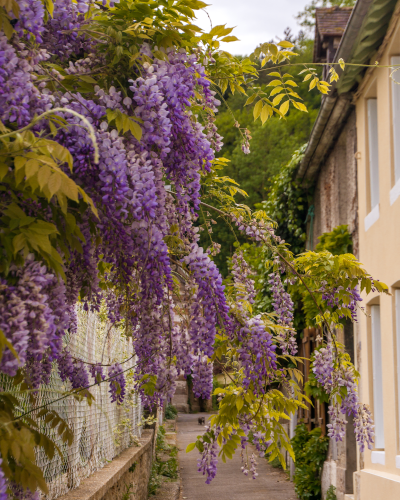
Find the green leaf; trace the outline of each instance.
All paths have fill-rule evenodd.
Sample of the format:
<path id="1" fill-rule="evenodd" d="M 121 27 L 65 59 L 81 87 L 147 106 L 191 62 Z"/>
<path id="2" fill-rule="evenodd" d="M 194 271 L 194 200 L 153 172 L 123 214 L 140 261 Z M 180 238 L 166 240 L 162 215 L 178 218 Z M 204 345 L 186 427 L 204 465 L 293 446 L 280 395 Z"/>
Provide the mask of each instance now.
<path id="1" fill-rule="evenodd" d="M 39 169 L 39 163 L 38 161 L 34 159 L 29 159 L 25 165 L 25 174 L 27 179 L 28 179 L 36 173 Z"/>
<path id="2" fill-rule="evenodd" d="M 2 181 L 7 174 L 9 170 L 9 169 L 8 165 L 4 163 L 0 163 L 0 181 Z"/>
<path id="3" fill-rule="evenodd" d="M 275 86 L 274 87 L 282 84 L 282 81 L 280 80 L 274 80 L 270 82 L 267 86 L 267 87 L 271 86 Z"/>
<path id="4" fill-rule="evenodd" d="M 311 91 L 316 85 L 319 80 L 316 76 L 311 82 L 309 86 L 309 91 Z"/>
<path id="5" fill-rule="evenodd" d="M 40 168 L 37 176 L 39 185 L 42 190 L 47 183 L 51 174 L 51 169 L 47 166 L 45 165 Z"/>
<path id="6" fill-rule="evenodd" d="M 263 107 L 263 103 L 262 100 L 259 100 L 256 104 L 253 111 L 253 115 L 255 120 L 257 120 L 261 113 Z"/>
<path id="7" fill-rule="evenodd" d="M 50 198 L 60 189 L 62 182 L 62 178 L 60 174 L 56 172 L 50 176 L 48 183 L 48 187 L 50 194 Z"/>
<path id="8" fill-rule="evenodd" d="M 18 156 L 14 158 L 14 162 L 15 170 L 17 171 L 25 166 L 25 165 L 28 160 L 28 158 L 20 156 Z"/>
<path id="9" fill-rule="evenodd" d="M 19 234 L 13 238 L 13 243 L 14 255 L 15 255 L 21 250 L 27 246 L 27 242 L 24 234 L 22 233 Z"/>
<path id="10" fill-rule="evenodd" d="M 282 40 L 284 41 L 279 42 L 277 45 L 284 48 L 290 48 L 294 47 L 294 44 L 286 40 Z"/>
<path id="11" fill-rule="evenodd" d="M 141 140 L 142 134 L 142 130 L 140 126 L 135 121 L 131 119 L 129 124 L 129 128 L 133 136 L 139 141 Z"/>
<path id="12" fill-rule="evenodd" d="M 97 81 L 93 78 L 91 76 L 85 75 L 81 75 L 80 78 L 82 80 L 85 82 L 95 84 L 97 84 Z"/>
<path id="13" fill-rule="evenodd" d="M 281 105 L 279 109 L 280 113 L 282 113 L 283 116 L 286 115 L 289 109 L 289 100 L 287 100 Z"/>
<path id="14" fill-rule="evenodd" d="M 292 103 L 294 106 L 296 108 L 302 111 L 307 112 L 308 112 L 308 110 L 306 106 L 303 103 L 295 101 L 292 101 Z"/>
<path id="15" fill-rule="evenodd" d="M 75 182 L 70 178 L 66 176 L 63 179 L 61 187 L 62 191 L 65 195 L 66 196 L 76 202 L 78 202 L 78 188 Z"/>
<path id="16" fill-rule="evenodd" d="M 244 403 L 244 400 L 242 396 L 238 396 L 236 399 L 236 406 L 239 412 L 243 407 Z"/>
<path id="17" fill-rule="evenodd" d="M 272 102 L 273 106 L 277 106 L 285 96 L 287 94 L 282 94 L 275 96 L 275 97 Z"/>
<path id="18" fill-rule="evenodd" d="M 269 105 L 264 105 L 264 106 L 261 113 L 261 120 L 263 124 L 267 121 L 270 115 L 270 111 L 269 113 L 270 108 Z"/>
<path id="19" fill-rule="evenodd" d="M 195 449 L 196 445 L 196 443 L 191 443 L 187 446 L 186 451 L 186 453 L 188 453 Z"/>
<path id="20" fill-rule="evenodd" d="M 0 360 L 1 360 L 3 353 L 4 347 L 7 347 L 18 361 L 19 357 L 13 346 L 6 337 L 3 331 L 0 328 Z"/>
<path id="21" fill-rule="evenodd" d="M 256 93 L 255 93 L 249 97 L 246 102 L 245 105 L 249 105 L 250 104 L 254 101 L 258 94 Z"/>
<path id="22" fill-rule="evenodd" d="M 212 28 L 209 34 L 213 36 L 216 36 L 222 34 L 224 32 L 225 28 L 226 25 L 219 25 Z"/>
<path id="23" fill-rule="evenodd" d="M 283 90 L 283 87 L 281 86 L 277 86 L 279 87 L 275 87 L 270 93 L 270 97 L 271 97 L 277 94 Z"/>
<path id="24" fill-rule="evenodd" d="M 226 42 L 230 42 L 239 41 L 239 39 L 235 36 L 227 36 L 221 39 L 223 40 L 221 41 Z"/>

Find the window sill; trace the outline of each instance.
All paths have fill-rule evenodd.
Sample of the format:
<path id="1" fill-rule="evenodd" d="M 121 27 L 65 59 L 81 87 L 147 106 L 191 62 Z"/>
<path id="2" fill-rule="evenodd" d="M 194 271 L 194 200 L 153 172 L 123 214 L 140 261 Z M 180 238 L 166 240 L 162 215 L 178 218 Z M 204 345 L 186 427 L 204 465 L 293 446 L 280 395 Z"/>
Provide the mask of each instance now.
<path id="1" fill-rule="evenodd" d="M 365 218 L 364 221 L 365 229 L 366 233 L 372 225 L 378 220 L 380 215 L 379 210 L 379 205 L 378 203 Z"/>
<path id="2" fill-rule="evenodd" d="M 378 464 L 385 465 L 385 451 L 372 451 L 371 454 L 371 462 L 374 464 Z"/>

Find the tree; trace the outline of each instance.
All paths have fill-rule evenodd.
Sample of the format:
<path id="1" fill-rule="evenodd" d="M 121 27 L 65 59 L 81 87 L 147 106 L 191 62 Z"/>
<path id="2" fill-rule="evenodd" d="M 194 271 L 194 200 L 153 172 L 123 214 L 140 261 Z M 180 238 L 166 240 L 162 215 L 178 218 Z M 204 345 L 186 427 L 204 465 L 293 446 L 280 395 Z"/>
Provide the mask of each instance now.
<path id="1" fill-rule="evenodd" d="M 264 124 L 254 121 L 252 110 L 244 106 L 247 98 L 240 93 L 228 94 L 216 118 L 216 124 L 219 132 L 224 139 L 224 145 L 219 154 L 230 160 L 224 168 L 222 173 L 236 180 L 248 196 L 237 195 L 239 201 L 253 207 L 265 200 L 272 186 L 272 180 L 279 172 L 283 165 L 289 162 L 294 151 L 304 144 L 308 138 L 320 104 L 320 98 L 318 94 L 309 91 L 308 84 L 297 75 L 298 71 L 295 67 L 289 67 L 284 70 L 293 76 L 294 81 L 300 86 L 298 92 L 304 100 L 308 110 L 307 114 L 295 109 L 291 110 L 286 119 L 282 119 L 278 116 L 272 117 Z M 221 252 L 213 258 L 224 277 L 228 272 L 227 259 L 233 255 L 236 241 L 242 244 L 246 241 L 240 234 L 233 232 L 231 227 L 221 221 L 218 225 L 212 227 L 212 238 L 221 245 Z M 299 56 L 295 59 L 300 63 L 312 63 L 313 41 L 301 37 L 294 40 Z M 244 155 L 241 148 L 242 138 L 239 129 L 233 126 L 236 120 L 241 127 L 249 129 L 252 138 L 250 142 L 250 151 L 249 155 Z M 272 80 L 267 71 L 261 71 L 255 85 L 260 85 L 263 89 Z M 207 231 L 203 231 L 201 241 L 206 248 L 210 245 L 210 239 Z M 204 220 L 200 218 L 200 225 Z"/>

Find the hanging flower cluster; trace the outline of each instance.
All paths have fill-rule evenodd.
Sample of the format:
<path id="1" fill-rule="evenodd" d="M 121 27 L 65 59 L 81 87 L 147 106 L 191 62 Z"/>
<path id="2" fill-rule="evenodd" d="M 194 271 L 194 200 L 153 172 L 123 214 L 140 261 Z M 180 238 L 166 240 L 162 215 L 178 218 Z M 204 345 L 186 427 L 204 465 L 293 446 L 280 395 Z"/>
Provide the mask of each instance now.
<path id="1" fill-rule="evenodd" d="M 103 60 L 94 43 L 76 31 L 89 4 L 57 0 L 53 17 L 45 25 L 42 3 L 36 0 L 23 2 L 16 26 L 17 34 L 11 42 L 1 34 L 2 57 L 0 61 L 2 122 L 26 126 L 35 115 L 56 107 L 69 108 L 87 119 L 94 128 L 100 156 L 100 162 L 95 164 L 93 143 L 79 117 L 59 111 L 58 116 L 68 124 L 58 129 L 55 140 L 70 151 L 73 159 L 73 172 L 69 175 L 94 200 L 100 219 L 86 213 L 76 221 L 83 241 L 82 250 L 69 248 L 70 258 L 65 267 L 65 285 L 30 253 L 23 267 L 10 269 L 11 282 L 1 277 L 0 304 L 2 309 L 1 328 L 18 353 L 18 359 L 7 348 L 1 362 L 0 370 L 13 377 L 20 366 L 24 368 L 26 381 L 35 388 L 48 381 L 52 362 L 56 360 L 61 379 L 70 381 L 73 388 L 89 386 L 89 371 L 95 382 L 105 378 L 100 365 L 88 368 L 82 361 L 73 359 L 62 341 L 65 331 L 74 329 L 74 306 L 79 297 L 87 307 L 98 309 L 103 299 L 107 302 L 110 319 L 121 320 L 121 307 L 133 332 L 135 352 L 138 357 L 137 380 L 144 374 L 156 376 L 158 381 L 154 397 L 144 396 L 148 403 L 161 402 L 172 393 L 177 372 L 174 367 L 169 377 L 164 376 L 180 346 L 169 339 L 174 333 L 174 311 L 172 299 L 171 259 L 165 240 L 172 224 L 179 223 L 181 237 L 188 243 L 184 262 L 191 274 L 198 295 L 192 310 L 189 331 L 191 350 L 187 353 L 186 374 L 193 368 L 195 393 L 208 399 L 212 389 L 212 366 L 206 362 L 212 351 L 217 323 L 227 320 L 227 309 L 220 275 L 214 264 L 197 244 L 198 237 L 193 225 L 199 205 L 200 173 L 209 169 L 214 156 L 210 140 L 210 129 L 205 131 L 190 110 L 197 94 L 201 95 L 201 104 L 213 114 L 219 106 L 197 55 L 171 48 L 164 52 L 164 59 L 154 59 L 150 45 L 143 44 L 141 51 L 144 62 L 139 65 L 141 77 L 130 80 L 129 96 L 124 97 L 112 85 L 107 91 L 97 86 L 90 99 L 76 92 L 50 91 L 46 84 L 36 84 L 35 72 L 46 74 L 39 63 L 57 58 L 64 62 L 73 54 L 91 51 L 90 57 L 68 63 L 67 73 L 88 72 Z M 122 135 L 107 122 L 107 110 L 118 111 L 140 124 L 143 134 L 140 142 L 132 135 Z M 42 200 L 27 199 L 19 203 L 20 208 L 35 218 L 42 217 L 45 211 L 48 224 L 54 222 L 51 206 Z M 111 399 L 121 402 L 124 395 L 123 370 L 115 364 L 109 371 Z M 106 293 L 100 286 L 99 263 L 105 263 L 109 283 L 125 283 L 125 294 Z M 1 192 L 2 202 L 5 206 L 13 201 L 11 192 Z M 173 324 L 165 320 L 163 306 L 168 303 Z M 36 135 L 48 131 L 46 121 L 35 127 Z M 54 70 L 51 74 L 59 82 L 64 78 Z M 174 196 L 166 187 L 166 182 L 174 186 Z M 33 35 L 36 47 L 27 46 Z M 133 292 L 131 284 L 137 282 L 141 285 Z M 214 145 L 217 149 L 222 146 L 219 139 Z"/>
<path id="2" fill-rule="evenodd" d="M 354 419 L 354 423 L 356 439 L 360 447 L 360 451 L 364 451 L 365 443 L 372 450 L 374 439 L 374 427 L 369 408 L 359 401 L 356 378 L 353 371 L 341 357 L 337 346 L 335 347 L 334 342 L 330 341 L 322 348 L 315 352 L 315 358 L 312 367 L 313 372 L 317 380 L 328 394 L 333 394 L 333 397 L 342 388 L 346 388 L 346 395 L 337 402 L 335 396 L 332 400 L 328 410 L 330 422 L 327 426 L 329 430 L 328 435 L 338 441 L 342 441 L 345 435 L 347 422 L 346 415 L 352 415 Z"/>

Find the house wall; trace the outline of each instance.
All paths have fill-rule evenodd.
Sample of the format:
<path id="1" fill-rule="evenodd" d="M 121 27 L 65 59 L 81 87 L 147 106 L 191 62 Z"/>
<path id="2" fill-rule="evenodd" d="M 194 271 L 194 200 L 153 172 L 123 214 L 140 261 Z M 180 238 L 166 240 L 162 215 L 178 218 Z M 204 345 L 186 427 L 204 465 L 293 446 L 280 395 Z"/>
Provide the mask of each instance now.
<path id="1" fill-rule="evenodd" d="M 356 118 L 355 109 L 350 115 L 340 135 L 320 168 L 316 182 L 313 202 L 315 215 L 314 221 L 312 249 L 318 244 L 318 238 L 322 233 L 331 231 L 338 225 L 347 224 L 353 241 L 353 252 L 357 257 L 358 251 L 358 224 L 357 201 L 357 168 L 355 156 L 357 149 Z M 342 442 L 337 443 L 333 440 L 330 441 L 327 460 L 324 465 L 322 477 L 322 494 L 324 499 L 330 485 L 336 486 L 337 500 L 343 500 L 346 493 L 353 493 L 353 473 L 356 469 L 357 455 L 353 424 L 349 421 L 346 431 L 346 435 Z M 353 351 L 353 325 L 349 324 L 343 331 L 337 331 L 338 340 L 346 345 L 348 351 Z"/>
<path id="2" fill-rule="evenodd" d="M 400 141 L 400 137 L 393 138 L 390 70 L 386 68 L 375 68 L 364 80 L 356 101 L 359 212 L 359 259 L 372 276 L 386 283 L 393 291 L 400 279 L 400 197 L 390 203 L 390 192 L 394 186 L 393 163 L 393 140 Z M 355 500 L 400 499 L 400 466 L 398 397 L 396 357 L 396 339 L 394 297 L 389 295 L 370 294 L 368 298 L 364 296 L 364 304 L 367 314 L 359 314 L 359 331 L 355 344 L 361 375 L 360 395 L 363 402 L 369 404 L 373 411 L 373 376 L 372 369 L 371 328 L 368 305 L 380 303 L 382 360 L 384 432 L 384 448 L 365 451 L 358 459 L 359 470 L 355 475 Z M 369 220 L 370 227 L 366 226 L 367 216 L 370 212 L 367 114 L 366 98 L 376 97 L 378 101 L 379 188 L 379 216 Z M 380 65 L 390 65 L 390 56 L 400 55 L 400 23 L 397 19 L 396 30 L 379 59 Z"/>
<path id="3" fill-rule="evenodd" d="M 356 149 L 356 121 L 355 112 L 353 110 L 332 150 L 318 173 L 314 196 L 314 208 L 315 214 L 313 236 L 313 250 L 318 242 L 318 238 L 322 233 L 331 231 L 338 225 L 347 224 L 353 239 L 354 251 L 358 252 L 357 193 L 357 173 L 355 155 Z"/>

